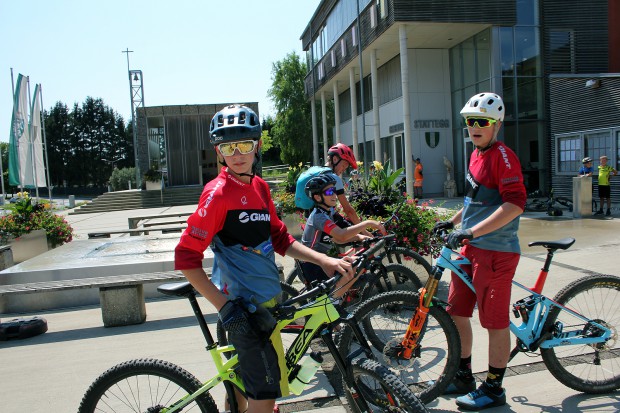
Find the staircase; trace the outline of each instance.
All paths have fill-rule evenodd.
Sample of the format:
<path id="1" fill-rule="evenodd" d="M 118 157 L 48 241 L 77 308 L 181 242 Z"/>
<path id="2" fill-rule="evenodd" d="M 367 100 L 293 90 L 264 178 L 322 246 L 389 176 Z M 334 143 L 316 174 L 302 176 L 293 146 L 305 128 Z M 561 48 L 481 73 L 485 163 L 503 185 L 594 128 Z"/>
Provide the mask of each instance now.
<path id="1" fill-rule="evenodd" d="M 135 190 L 108 192 L 94 199 L 89 203 L 80 207 L 69 213 L 70 215 L 107 212 L 114 211 L 136 209 L 164 207 L 186 205 L 196 205 L 202 192 L 203 186 L 189 186 L 185 187 L 180 187 L 166 188 L 162 191 L 156 190 L 149 191 L 139 190 Z"/>

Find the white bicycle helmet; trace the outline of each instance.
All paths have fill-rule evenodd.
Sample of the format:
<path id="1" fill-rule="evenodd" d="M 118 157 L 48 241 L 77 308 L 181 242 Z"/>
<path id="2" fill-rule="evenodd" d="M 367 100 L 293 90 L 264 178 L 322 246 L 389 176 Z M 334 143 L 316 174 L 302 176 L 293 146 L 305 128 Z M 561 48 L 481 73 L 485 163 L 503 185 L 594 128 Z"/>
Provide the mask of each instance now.
<path id="1" fill-rule="evenodd" d="M 503 121 L 504 119 L 505 110 L 504 103 L 501 97 L 494 93 L 486 92 L 477 94 L 470 98 L 460 112 L 463 117 L 477 116 Z"/>
<path id="2" fill-rule="evenodd" d="M 587 157 L 583 158 L 582 162 L 583 164 L 587 163 L 592 162 L 592 158 L 590 157 Z"/>

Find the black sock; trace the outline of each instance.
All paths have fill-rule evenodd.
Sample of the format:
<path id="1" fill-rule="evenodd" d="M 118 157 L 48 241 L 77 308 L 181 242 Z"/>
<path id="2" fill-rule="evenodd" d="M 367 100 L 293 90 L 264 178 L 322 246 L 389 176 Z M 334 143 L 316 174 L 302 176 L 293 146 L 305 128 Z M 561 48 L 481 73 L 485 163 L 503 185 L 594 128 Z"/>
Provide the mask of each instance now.
<path id="1" fill-rule="evenodd" d="M 495 394 L 499 394 L 503 391 L 502 387 L 502 383 L 506 368 L 497 368 L 489 365 L 489 369 L 487 375 L 486 381 L 485 382 L 488 388 Z"/>
<path id="2" fill-rule="evenodd" d="M 474 380 L 471 365 L 471 355 L 470 357 L 460 359 L 459 369 L 458 370 L 456 376 L 463 381 L 470 381 Z"/>

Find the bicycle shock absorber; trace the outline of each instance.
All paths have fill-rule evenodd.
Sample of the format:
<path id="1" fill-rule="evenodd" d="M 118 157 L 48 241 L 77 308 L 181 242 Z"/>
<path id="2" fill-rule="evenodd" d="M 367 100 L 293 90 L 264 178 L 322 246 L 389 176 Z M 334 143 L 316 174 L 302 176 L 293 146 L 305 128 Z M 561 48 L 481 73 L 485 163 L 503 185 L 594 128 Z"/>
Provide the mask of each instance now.
<path id="1" fill-rule="evenodd" d="M 533 296 L 530 296 L 517 301 L 513 305 L 513 313 L 516 318 L 521 317 L 524 323 L 527 323 L 529 319 L 529 314 L 533 309 L 536 303 L 536 302 Z"/>

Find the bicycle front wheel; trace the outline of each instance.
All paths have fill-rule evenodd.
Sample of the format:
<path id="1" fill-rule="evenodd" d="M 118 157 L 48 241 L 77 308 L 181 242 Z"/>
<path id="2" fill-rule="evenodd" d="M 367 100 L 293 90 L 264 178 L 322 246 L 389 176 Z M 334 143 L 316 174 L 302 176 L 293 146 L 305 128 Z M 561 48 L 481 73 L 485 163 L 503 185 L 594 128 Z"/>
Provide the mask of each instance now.
<path id="1" fill-rule="evenodd" d="M 153 359 L 139 359 L 125 362 L 110 368 L 93 382 L 83 397 L 79 409 L 79 413 L 101 413 L 112 412 L 116 413 L 133 412 L 157 412 L 187 395 L 195 392 L 201 387 L 201 383 L 190 373 L 180 367 L 165 361 Z M 182 411 L 199 411 L 203 413 L 218 413 L 217 407 L 211 395 L 207 391 L 184 407 Z"/>
<path id="2" fill-rule="evenodd" d="M 581 314 L 591 320 L 610 329 L 612 334 L 608 342 L 597 344 L 570 345 L 541 349 L 542 359 L 553 376 L 565 385 L 575 390 L 591 394 L 607 393 L 620 388 L 620 343 L 618 334 L 620 329 L 620 277 L 606 275 L 591 275 L 578 280 L 568 285 L 557 294 L 554 301 Z M 564 332 L 579 331 L 581 337 L 595 337 L 601 334 L 600 330 L 590 323 L 586 323 L 555 306 L 550 312 L 544 331 L 552 331 L 555 338 Z"/>
<path id="3" fill-rule="evenodd" d="M 421 332 L 411 358 L 407 359 L 394 355 L 394 348 L 402 342 L 410 321 L 417 310 L 419 299 L 419 292 L 395 291 L 378 295 L 362 303 L 352 314 L 355 320 L 360 323 L 364 333 L 372 345 L 375 359 L 392 368 L 399 379 L 406 384 L 424 403 L 428 403 L 441 395 L 456 373 L 459 362 L 461 349 L 458 331 L 451 318 L 441 306 L 435 305 L 431 306 L 424 326 Z M 339 351 L 344 358 L 351 358 L 353 354 L 360 353 L 359 345 L 351 328 L 347 327 L 342 332 L 339 343 Z"/>
<path id="4" fill-rule="evenodd" d="M 424 413 L 428 411 L 422 402 L 413 394 L 411 390 L 386 368 L 374 361 L 367 359 L 360 359 L 354 361 L 351 366 L 352 372 L 352 377 L 356 384 L 360 392 L 359 396 L 364 399 L 371 411 L 376 412 L 395 412 Z M 345 378 L 344 385 L 346 397 L 351 411 L 355 413 L 361 412 Z"/>

